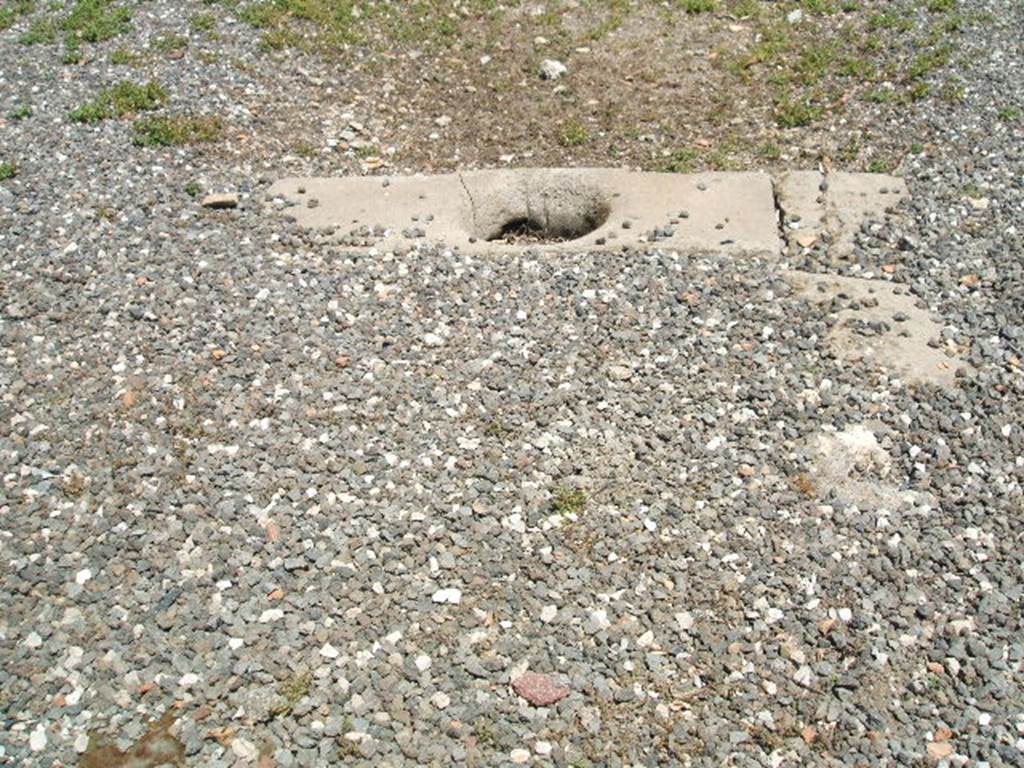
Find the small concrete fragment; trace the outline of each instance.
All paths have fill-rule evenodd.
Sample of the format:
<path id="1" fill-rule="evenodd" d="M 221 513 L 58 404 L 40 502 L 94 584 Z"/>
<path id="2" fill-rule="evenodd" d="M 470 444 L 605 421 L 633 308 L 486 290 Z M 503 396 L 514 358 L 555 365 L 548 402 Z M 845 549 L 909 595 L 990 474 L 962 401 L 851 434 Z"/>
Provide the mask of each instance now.
<path id="1" fill-rule="evenodd" d="M 533 672 L 526 672 L 512 682 L 512 686 L 516 693 L 534 706 L 546 707 L 556 703 L 570 694 L 570 688 L 560 685 L 549 675 Z"/>
<path id="2" fill-rule="evenodd" d="M 852 253 L 856 233 L 864 221 L 871 219 L 881 219 L 888 215 L 887 211 L 904 199 L 908 194 L 905 182 L 899 178 L 883 174 L 852 173 L 840 172 L 825 174 L 815 171 L 794 171 L 783 174 L 777 181 L 776 191 L 784 233 L 790 246 L 810 247 L 825 237 L 829 243 L 829 255 L 836 260 Z"/>
<path id="3" fill-rule="evenodd" d="M 239 200 L 238 195 L 233 193 L 216 193 L 207 195 L 202 199 L 201 204 L 204 208 L 219 209 L 231 209 L 237 207 Z"/>
<path id="4" fill-rule="evenodd" d="M 904 286 L 883 281 L 799 272 L 791 272 L 789 278 L 802 297 L 819 304 L 840 301 L 836 309 L 837 321 L 829 336 L 831 346 L 838 359 L 854 362 L 863 360 L 883 367 L 909 383 L 928 384 L 949 388 L 954 387 L 958 370 L 966 368 L 966 364 L 929 345 L 932 340 L 940 338 L 942 326 L 925 310 L 919 308 Z"/>
<path id="5" fill-rule="evenodd" d="M 557 80 L 568 73 L 568 68 L 562 62 L 551 59 L 546 59 L 541 63 L 539 72 L 542 79 L 549 80 Z"/>

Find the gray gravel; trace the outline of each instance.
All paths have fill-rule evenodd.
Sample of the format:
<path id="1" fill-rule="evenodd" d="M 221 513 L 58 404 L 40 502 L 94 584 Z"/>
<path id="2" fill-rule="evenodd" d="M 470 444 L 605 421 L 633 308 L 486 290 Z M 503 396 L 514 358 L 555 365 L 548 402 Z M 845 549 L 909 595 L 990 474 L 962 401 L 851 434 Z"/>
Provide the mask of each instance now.
<path id="1" fill-rule="evenodd" d="M 246 67 L 161 65 L 163 79 L 198 111 L 227 115 L 238 137 L 210 150 L 133 148 L 127 121 L 73 126 L 64 116 L 111 79 L 105 59 L 84 63 L 69 80 L 54 51 L 16 46 L 21 26 L 0 34 L 0 109 L 32 103 L 33 115 L 0 128 L 0 156 L 16 159 L 20 175 L 0 184 L 0 709 L 0 766 L 73 765 L 95 731 L 127 747 L 167 710 L 192 766 L 251 765 L 262 750 L 277 765 L 921 765 L 1024 765 L 1022 598 L 1024 441 L 1024 122 L 997 117 L 1008 105 L 1024 109 L 1020 3 L 961 3 L 996 16 L 964 36 L 963 100 L 910 108 L 886 132 L 895 142 L 920 141 L 928 150 L 903 166 L 913 197 L 899 223 L 867 223 L 849 262 L 835 266 L 819 251 L 789 265 L 898 280 L 943 314 L 944 331 L 974 367 L 953 391 L 908 386 L 880 371 L 837 362 L 824 340 L 832 317 L 793 295 L 780 264 L 661 252 L 472 258 L 444 249 L 362 258 L 319 245 L 262 210 L 262 191 L 278 173 L 331 168 L 328 159 L 282 158 L 240 136 L 261 117 L 230 96 L 262 83 L 287 103 L 308 62 L 282 78 L 251 44 Z M 889 507 L 850 504 L 838 488 L 819 488 L 809 447 L 822 432 L 864 425 L 875 435 L 886 462 L 855 467 L 858 477 L 906 492 Z M 548 709 L 531 706 L 510 684 L 528 669 L 571 691 Z M 238 209 L 207 210 L 184 187 L 239 192 Z M 188 15 L 166 5 L 142 5 L 140 17 L 172 29 Z"/>

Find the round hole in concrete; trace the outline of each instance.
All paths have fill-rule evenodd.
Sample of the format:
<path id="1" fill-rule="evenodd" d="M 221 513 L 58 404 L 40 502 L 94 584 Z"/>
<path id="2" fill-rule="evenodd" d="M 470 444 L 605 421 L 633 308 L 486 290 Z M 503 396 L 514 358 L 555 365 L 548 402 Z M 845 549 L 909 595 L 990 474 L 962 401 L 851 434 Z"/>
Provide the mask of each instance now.
<path id="1" fill-rule="evenodd" d="M 514 244 L 538 244 L 574 241 L 594 232 L 608 221 L 611 209 L 609 193 L 578 174 L 568 171 L 540 171 L 525 172 L 512 177 L 499 176 L 489 185 L 477 187 L 473 196 L 471 234 L 481 240 Z"/>

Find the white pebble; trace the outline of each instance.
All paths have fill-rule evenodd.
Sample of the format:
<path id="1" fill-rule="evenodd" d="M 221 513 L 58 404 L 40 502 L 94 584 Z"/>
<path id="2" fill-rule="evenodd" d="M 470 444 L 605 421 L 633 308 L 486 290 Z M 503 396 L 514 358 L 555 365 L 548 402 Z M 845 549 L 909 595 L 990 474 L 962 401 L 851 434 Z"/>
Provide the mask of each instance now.
<path id="1" fill-rule="evenodd" d="M 285 615 L 282 609 L 269 609 L 264 611 L 259 618 L 259 623 L 267 623 L 281 619 Z"/>
<path id="2" fill-rule="evenodd" d="M 240 638 L 229 638 L 228 645 L 231 650 L 237 650 L 244 645 L 244 639 Z"/>
<path id="3" fill-rule="evenodd" d="M 78 585 L 83 585 L 92 578 L 92 574 L 91 570 L 87 569 L 81 569 L 76 575 L 75 580 Z"/>
<path id="4" fill-rule="evenodd" d="M 544 756 L 550 755 L 553 748 L 550 742 L 541 740 L 536 742 L 534 746 L 534 749 L 537 754 Z"/>
<path id="5" fill-rule="evenodd" d="M 34 631 L 28 634 L 23 642 L 25 646 L 32 649 L 39 648 L 42 644 L 42 638 Z"/>
<path id="6" fill-rule="evenodd" d="M 432 599 L 435 603 L 444 604 L 451 604 L 456 605 L 460 603 L 462 595 L 461 590 L 454 588 L 439 589 L 433 594 Z"/>
<path id="7" fill-rule="evenodd" d="M 421 655 L 417 656 L 414 662 L 417 669 L 421 672 L 427 671 L 432 665 L 432 661 L 430 657 L 422 653 Z"/>
<path id="8" fill-rule="evenodd" d="M 45 729 L 44 723 L 39 723 L 30 735 L 29 742 L 30 749 L 35 752 L 43 750 L 47 745 L 48 741 Z"/>
<path id="9" fill-rule="evenodd" d="M 675 614 L 675 618 L 679 627 L 680 631 L 688 631 L 693 627 L 694 621 L 692 613 L 685 611 Z"/>
<path id="10" fill-rule="evenodd" d="M 558 611 L 557 605 L 548 605 L 543 607 L 540 614 L 540 618 L 542 622 L 548 623 L 552 621 L 556 618 Z"/>
<path id="11" fill-rule="evenodd" d="M 322 657 L 329 659 L 336 659 L 339 655 L 339 651 L 330 644 L 326 642 L 322 647 L 319 652 Z"/>
<path id="12" fill-rule="evenodd" d="M 530 754 L 529 750 L 519 748 L 511 751 L 510 754 L 510 758 L 513 763 L 520 764 L 524 764 L 530 760 Z"/>
<path id="13" fill-rule="evenodd" d="M 200 679 L 198 675 L 194 673 L 185 673 L 179 680 L 179 686 L 186 688 L 195 685 Z"/>
<path id="14" fill-rule="evenodd" d="M 439 691 L 431 697 L 431 701 L 437 709 L 445 709 L 450 705 L 451 701 L 450 697 L 443 692 Z"/>

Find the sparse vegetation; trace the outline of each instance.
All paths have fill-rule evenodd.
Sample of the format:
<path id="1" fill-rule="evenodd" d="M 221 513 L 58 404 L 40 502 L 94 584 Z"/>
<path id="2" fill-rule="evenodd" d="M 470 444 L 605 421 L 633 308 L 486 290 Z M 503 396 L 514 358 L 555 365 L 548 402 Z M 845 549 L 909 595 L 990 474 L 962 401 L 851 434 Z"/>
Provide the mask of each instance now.
<path id="1" fill-rule="evenodd" d="M 297 704 L 308 694 L 312 684 L 312 676 L 307 672 L 293 674 L 279 685 L 277 691 L 282 700 L 271 710 L 271 714 L 276 717 L 288 715 Z"/>
<path id="2" fill-rule="evenodd" d="M 26 104 L 17 106 L 8 114 L 8 118 L 14 120 L 22 120 L 26 119 L 32 115 L 33 111 L 31 106 Z"/>
<path id="3" fill-rule="evenodd" d="M 220 118 L 210 116 L 172 115 L 139 120 L 135 123 L 133 141 L 136 145 L 155 147 L 179 146 L 215 142 L 221 138 L 223 131 L 223 124 Z"/>
<path id="4" fill-rule="evenodd" d="M 33 12 L 35 8 L 33 0 L 18 0 L 0 9 L 0 31 L 8 29 L 16 22 L 19 17 L 27 15 Z"/>
<path id="5" fill-rule="evenodd" d="M 693 14 L 711 12 L 716 9 L 716 4 L 715 0 L 678 0 L 679 4 L 686 13 Z"/>
<path id="6" fill-rule="evenodd" d="M 579 515 L 585 511 L 587 503 L 587 497 L 584 491 L 578 488 L 562 487 L 554 489 L 551 507 L 553 512 L 557 514 L 564 514 Z"/>
<path id="7" fill-rule="evenodd" d="M 559 140 L 562 146 L 567 147 L 575 147 L 583 145 L 587 143 L 590 137 L 586 127 L 579 120 L 570 120 L 563 128 Z"/>
<path id="8" fill-rule="evenodd" d="M 210 12 L 194 13 L 189 20 L 190 27 L 194 30 L 200 32 L 208 32 L 213 30 L 216 25 L 216 16 Z"/>
<path id="9" fill-rule="evenodd" d="M 70 119 L 76 122 L 92 123 L 107 119 L 117 118 L 155 109 L 167 100 L 167 94 L 163 87 L 154 81 L 139 85 L 126 80 L 108 89 L 103 91 L 93 100 L 71 112 Z"/>
<path id="10" fill-rule="evenodd" d="M 191 197 L 196 197 L 200 195 L 202 191 L 202 187 L 197 181 L 191 181 L 186 184 L 184 189 L 185 193 Z"/>
<path id="11" fill-rule="evenodd" d="M 0 181 L 5 181 L 14 178 L 18 175 L 18 167 L 13 162 L 2 161 L 4 162 L 0 162 Z"/>

